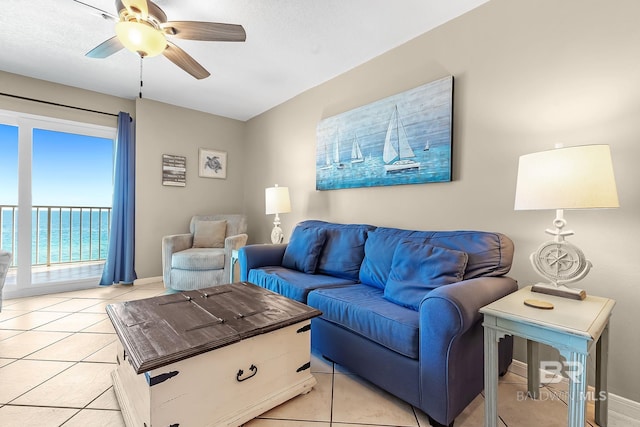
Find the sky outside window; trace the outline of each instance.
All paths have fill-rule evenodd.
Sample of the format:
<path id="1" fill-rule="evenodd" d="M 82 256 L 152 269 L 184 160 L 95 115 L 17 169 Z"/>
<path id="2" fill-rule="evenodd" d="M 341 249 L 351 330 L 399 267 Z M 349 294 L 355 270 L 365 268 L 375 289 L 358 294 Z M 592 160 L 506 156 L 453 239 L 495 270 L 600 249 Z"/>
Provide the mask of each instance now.
<path id="1" fill-rule="evenodd" d="M 34 129 L 33 139 L 32 188 L 32 204 L 42 206 L 112 206 L 113 140 L 89 136 L 38 129 Z M 18 205 L 18 127 L 0 124 L 0 205 Z"/>
<path id="2" fill-rule="evenodd" d="M 18 164 L 17 160 L 18 152 L 18 128 L 14 126 L 0 124 L 0 205 L 17 205 L 18 201 L 18 189 L 17 185 L 18 171 Z"/>
<path id="3" fill-rule="evenodd" d="M 33 142 L 32 186 L 32 204 L 42 206 L 111 206 L 112 200 L 113 146 L 113 141 L 109 139 L 38 129 L 34 129 Z"/>

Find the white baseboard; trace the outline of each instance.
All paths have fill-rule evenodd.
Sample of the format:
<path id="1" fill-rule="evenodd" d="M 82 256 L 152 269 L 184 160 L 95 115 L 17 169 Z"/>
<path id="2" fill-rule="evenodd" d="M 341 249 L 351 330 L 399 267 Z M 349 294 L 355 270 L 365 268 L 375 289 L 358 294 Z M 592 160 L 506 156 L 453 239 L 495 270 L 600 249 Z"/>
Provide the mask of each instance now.
<path id="1" fill-rule="evenodd" d="M 612 393 L 608 393 L 608 427 L 640 427 L 640 402 L 630 400 Z M 527 364 L 514 359 L 509 369 L 514 374 L 527 378 Z M 545 377 L 556 377 L 560 382 L 568 387 L 568 378 L 563 377 L 559 377 L 548 371 L 544 371 Z M 595 388 L 589 385 L 588 390 L 591 394 L 595 394 Z"/>

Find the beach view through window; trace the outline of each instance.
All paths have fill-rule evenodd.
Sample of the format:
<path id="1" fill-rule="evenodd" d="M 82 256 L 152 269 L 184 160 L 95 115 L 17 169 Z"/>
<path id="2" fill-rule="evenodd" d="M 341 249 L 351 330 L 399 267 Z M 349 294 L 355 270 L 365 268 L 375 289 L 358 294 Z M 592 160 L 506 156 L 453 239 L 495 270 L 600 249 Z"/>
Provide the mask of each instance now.
<path id="1" fill-rule="evenodd" d="M 17 249 L 19 240 L 18 213 L 19 195 L 24 196 L 25 188 L 19 189 L 19 178 L 25 179 L 19 171 L 18 153 L 31 152 L 31 231 L 31 265 L 47 265 L 100 260 L 106 258 L 112 199 L 113 177 L 113 139 L 34 128 L 30 136 L 31 150 L 20 149 L 18 127 L 0 124 L 0 228 L 1 232 L 0 247 L 14 253 L 14 265 L 18 264 Z"/>

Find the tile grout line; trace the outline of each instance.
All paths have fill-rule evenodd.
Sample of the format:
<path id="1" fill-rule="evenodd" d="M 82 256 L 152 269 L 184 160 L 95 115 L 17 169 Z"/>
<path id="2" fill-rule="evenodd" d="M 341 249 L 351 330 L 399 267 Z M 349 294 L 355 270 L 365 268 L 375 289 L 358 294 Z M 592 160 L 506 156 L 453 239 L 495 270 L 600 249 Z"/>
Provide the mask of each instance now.
<path id="1" fill-rule="evenodd" d="M 14 406 L 33 407 L 31 406 L 40 407 L 57 407 L 55 406 L 29 405 L 14 404 L 10 403 L 32 391 L 54 378 L 70 369 L 76 365 L 81 362 L 76 361 L 66 368 L 54 375 L 48 378 L 15 397 L 5 404 L 8 406 Z M 23 358 L 18 360 L 24 360 Z M 68 409 L 74 409 L 73 407 Z M 64 361 L 60 363 L 65 363 Z M 28 360 L 30 359 L 25 359 Z"/>
<path id="2" fill-rule="evenodd" d="M 36 407 L 44 407 L 70 409 L 78 409 L 71 407 L 50 406 L 42 405 L 20 405 L 11 403 L 28 393 L 34 390 L 49 381 L 57 377 L 64 372 L 81 363 L 92 363 L 109 364 L 105 362 L 84 362 L 82 361 L 109 345 L 111 345 L 113 341 L 107 344 L 89 355 L 82 360 L 67 361 L 63 360 L 33 359 L 26 359 L 30 356 L 53 345 L 73 336 L 81 331 L 72 332 L 66 331 L 39 331 L 35 329 L 59 320 L 66 318 L 80 311 L 73 312 L 68 312 L 68 314 L 57 319 L 27 330 L 20 330 L 24 333 L 29 331 L 38 332 L 68 333 L 68 335 L 21 357 L 8 364 L 3 366 L 3 368 L 10 365 L 19 360 L 32 361 L 47 361 L 65 363 L 72 363 L 68 367 L 41 382 L 15 397 L 5 404 L 0 407 L 9 406 Z M 75 298 L 68 298 L 63 301 L 25 313 L 26 314 L 38 312 L 41 313 L 51 311 L 41 311 L 44 309 L 59 304 L 73 300 Z M 110 388 L 108 388 L 91 401 L 83 408 L 79 408 L 75 414 L 65 421 L 65 423 L 75 416 L 83 409 L 105 393 Z M 84 328 L 83 330 L 95 325 L 106 319 L 102 319 Z M 55 312 L 58 313 L 67 313 L 65 312 Z M 101 302 L 93 305 L 101 304 Z"/>

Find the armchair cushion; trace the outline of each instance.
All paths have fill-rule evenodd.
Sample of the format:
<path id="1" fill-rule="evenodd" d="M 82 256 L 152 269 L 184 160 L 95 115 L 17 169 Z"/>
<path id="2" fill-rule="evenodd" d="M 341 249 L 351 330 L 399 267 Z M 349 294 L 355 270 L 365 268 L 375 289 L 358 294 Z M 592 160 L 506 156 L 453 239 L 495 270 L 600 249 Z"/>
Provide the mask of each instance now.
<path id="1" fill-rule="evenodd" d="M 220 248 L 192 248 L 173 253 L 171 260 L 171 269 L 199 271 L 200 270 L 210 270 L 223 269 L 225 264 L 225 256 L 224 249 Z"/>
<path id="2" fill-rule="evenodd" d="M 325 243 L 326 235 L 325 228 L 309 228 L 298 226 L 294 230 L 283 257 L 282 266 L 288 268 L 311 274 L 315 274 L 319 256 Z"/>
<path id="3" fill-rule="evenodd" d="M 457 282 L 463 278 L 468 259 L 468 255 L 464 252 L 409 240 L 402 240 L 395 249 L 390 272 L 384 291 L 384 298 L 392 302 L 417 311 L 422 300 L 427 293 L 437 287 Z"/>
<path id="4" fill-rule="evenodd" d="M 207 220 L 199 220 L 195 222 L 195 229 L 193 241 L 193 248 L 223 248 L 226 235 L 227 222 L 224 220 L 213 221 Z"/>

